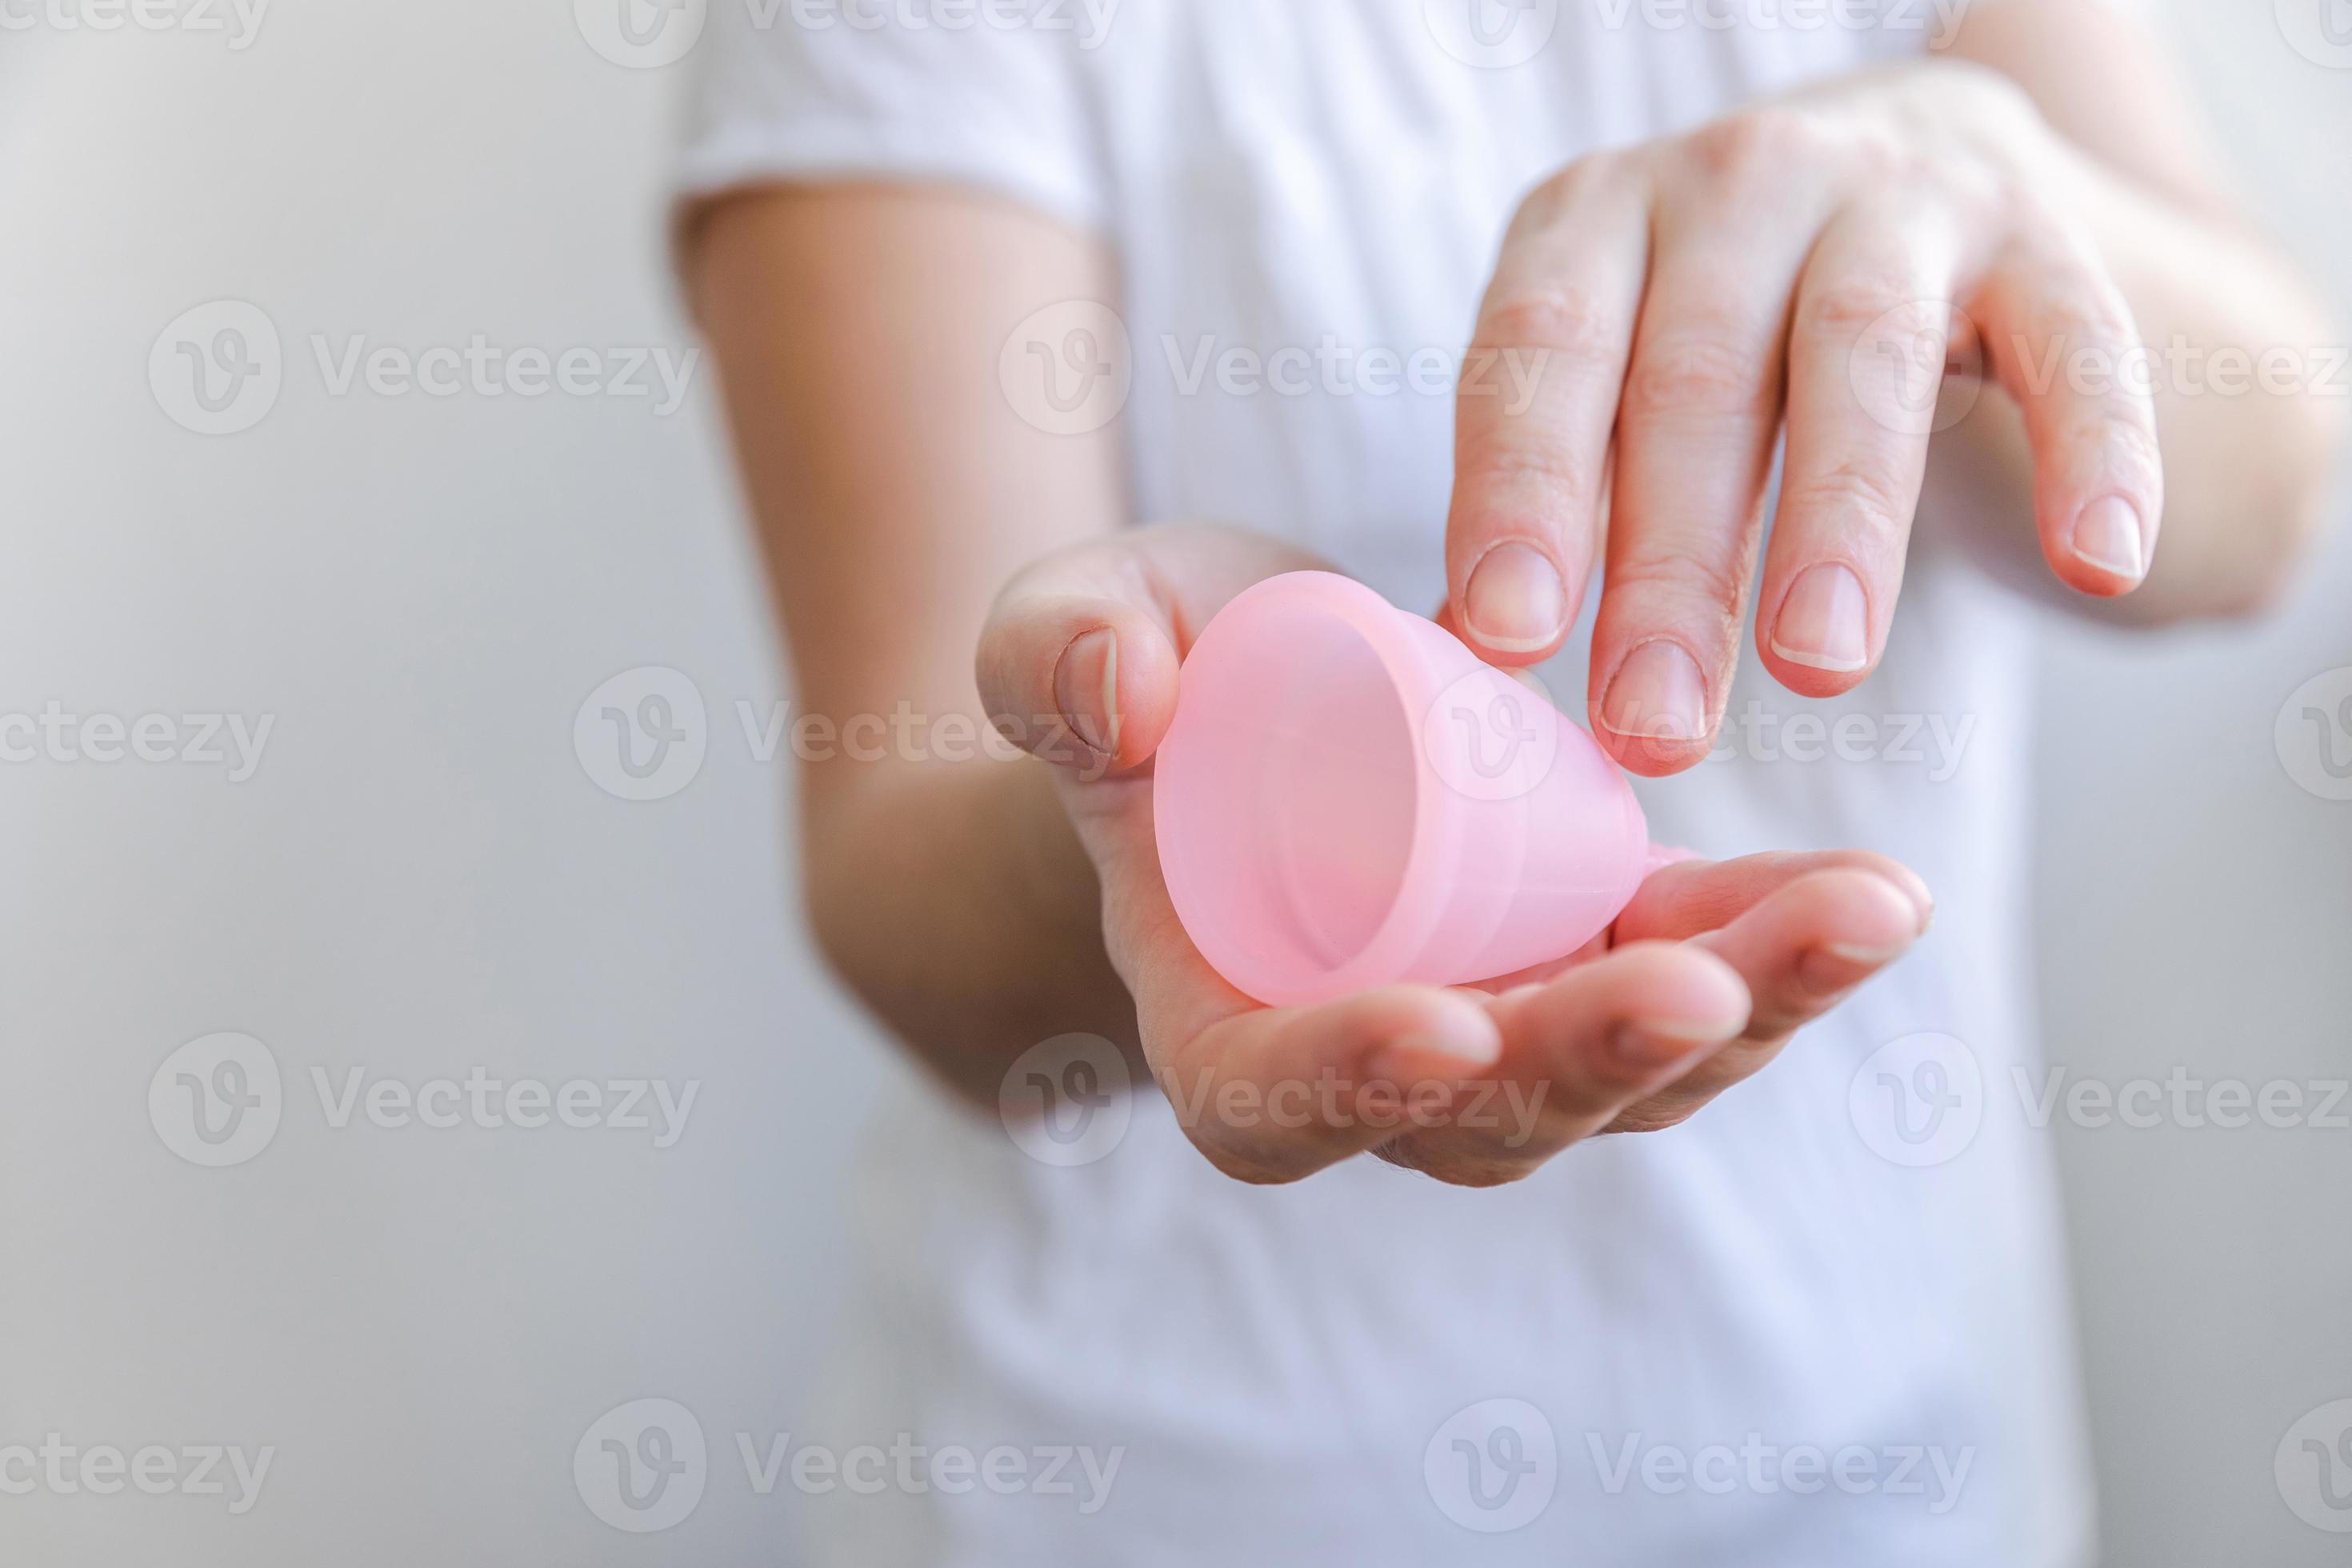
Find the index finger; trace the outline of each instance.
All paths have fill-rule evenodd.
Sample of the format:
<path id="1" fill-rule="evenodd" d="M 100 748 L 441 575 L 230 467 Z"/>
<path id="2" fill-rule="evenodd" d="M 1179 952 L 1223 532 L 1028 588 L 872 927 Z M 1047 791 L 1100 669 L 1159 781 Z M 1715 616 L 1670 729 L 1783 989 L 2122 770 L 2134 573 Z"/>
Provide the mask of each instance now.
<path id="1" fill-rule="evenodd" d="M 1498 665 L 1529 665 L 1557 650 L 1576 617 L 1598 554 L 1611 440 L 1648 265 L 1650 194 L 1646 176 L 1630 161 L 1602 155 L 1583 160 L 1537 189 L 1515 217 L 1484 300 L 1457 395 L 1454 489 L 1447 530 L 1446 559 L 1453 617 L 1472 647 Z"/>

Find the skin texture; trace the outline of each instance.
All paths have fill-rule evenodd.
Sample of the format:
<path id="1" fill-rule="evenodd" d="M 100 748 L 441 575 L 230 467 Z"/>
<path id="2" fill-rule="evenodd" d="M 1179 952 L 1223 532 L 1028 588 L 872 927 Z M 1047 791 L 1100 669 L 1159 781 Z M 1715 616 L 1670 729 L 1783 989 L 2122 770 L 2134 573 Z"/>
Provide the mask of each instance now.
<path id="1" fill-rule="evenodd" d="M 1479 317 L 1473 353 L 1550 354 L 1538 403 L 1519 412 L 1483 396 L 1461 400 L 1448 552 L 1452 609 L 1467 639 L 1498 664 L 1533 663 L 1558 650 L 1601 562 L 1607 563 L 1590 665 L 1593 733 L 1631 770 L 1664 775 L 1708 752 L 1740 651 L 1742 613 L 1755 589 L 1754 656 L 1790 690 L 1822 698 L 1851 690 L 1876 666 L 1895 615 L 1909 531 L 1929 475 L 1929 417 L 1905 420 L 1906 373 L 1953 353 L 1978 363 L 1992 388 L 1941 443 L 1948 482 L 1988 487 L 2032 526 L 1974 542 L 2013 581 L 2045 567 L 2045 595 L 2134 602 L 2118 618 L 2153 621 L 2252 608 L 2272 594 L 2317 515 L 2333 407 L 2307 396 L 2183 397 L 2164 373 L 2137 382 L 2122 370 L 2145 342 L 2320 350 L 2331 335 L 2298 283 L 2228 219 L 2176 124 L 2136 149 L 2098 118 L 2151 96 L 2106 84 L 2074 114 L 2132 163 L 2100 164 L 2007 74 L 1951 58 L 1831 83 L 1654 143 L 1580 160 L 1533 192 L 1515 219 Z M 1990 36 L 1964 30 L 1958 48 L 2040 59 L 2012 7 L 1994 7 Z M 2143 47 L 2116 18 L 2059 5 L 2060 32 L 2114 31 L 2105 60 Z M 1758 587 L 1755 574 L 1775 443 L 1786 433 L 1781 500 Z"/>
<path id="2" fill-rule="evenodd" d="M 1863 850 L 1680 864 L 1655 873 L 1607 935 L 1563 963 L 1480 988 L 1393 987 L 1307 1009 L 1261 1007 L 1210 972 L 1172 916 L 1152 845 L 1149 772 L 1190 638 L 1233 594 L 1270 574 L 1319 564 L 1289 546 L 1225 527 L 1127 517 L 1116 431 L 1055 438 L 1024 425 L 996 385 L 997 353 L 1027 314 L 1065 300 L 1116 300 L 1115 260 L 1098 243 L 1031 213 L 942 188 L 837 185 L 740 194 L 699 215 L 687 240 L 697 304 L 722 368 L 735 437 L 806 712 L 996 716 L 1032 756 L 806 763 L 803 879 L 814 934 L 844 978 L 947 1086 L 985 1105 L 1021 1051 L 1074 1030 L 1116 1040 L 1164 1086 L 1203 1155 L 1243 1180 L 1290 1181 L 1365 1150 L 1457 1184 L 1513 1180 L 1585 1135 L 1671 1126 L 1754 1070 L 1926 930 L 1933 904 L 1912 872 Z M 1818 88 L 1675 139 L 1579 162 L 1529 195 L 1484 300 L 1478 346 L 1551 348 L 1535 403 L 1517 416 L 1464 400 L 1444 616 L 1498 664 L 1527 664 L 1556 649 L 1600 561 L 1609 563 L 1593 650 L 1593 731 L 1630 769 L 1671 773 L 1704 756 L 1738 658 L 1773 444 L 1786 430 L 1789 496 L 1762 571 L 1755 657 L 1794 691 L 1828 696 L 1866 679 L 1896 612 L 1905 545 L 1921 490 L 1969 496 L 1988 567 L 2084 608 L 2129 604 L 2145 621 L 2248 609 L 2277 588 L 2313 523 L 2336 434 L 2311 398 L 2082 392 L 2026 374 L 2049 342 L 2120 353 L 2136 342 L 2317 346 L 2331 340 L 2292 273 L 2234 218 L 2162 63 L 2100 5 L 2055 1 L 1975 10 L 1947 58 Z M 1855 343 L 1888 310 L 1958 302 L 1958 345 L 1980 347 L 1991 383 L 1970 417 L 1930 440 L 1865 415 L 1851 369 Z M 1859 607 L 1861 637 L 1843 659 L 1781 625 L 1801 578 L 1827 563 L 1853 572 L 1852 592 L 1813 598 L 1813 634 L 1841 603 Z M 1226 1094 L 1264 1098 L 1295 1085 L 1337 1085 L 1336 1112 L 1286 1127 L 1218 1113 Z M 2108 531 L 2089 560 L 2074 546 L 2092 506 L 2127 506 L 2138 560 Z M 1493 598 L 1473 578 L 1506 549 L 1539 571 Z M 1536 1110 L 1501 1128 L 1473 1112 L 1500 1085 Z M 1651 689 L 1639 709 L 1612 710 L 1614 682 L 1641 662 Z"/>

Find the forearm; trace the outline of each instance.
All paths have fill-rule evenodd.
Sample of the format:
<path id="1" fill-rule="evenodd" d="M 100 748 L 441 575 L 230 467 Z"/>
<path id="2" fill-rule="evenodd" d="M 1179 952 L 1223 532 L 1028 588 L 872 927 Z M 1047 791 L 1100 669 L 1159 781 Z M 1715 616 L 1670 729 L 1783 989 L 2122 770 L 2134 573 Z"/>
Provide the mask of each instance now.
<path id="1" fill-rule="evenodd" d="M 1059 437 L 1024 422 L 999 382 L 999 353 L 1025 316 L 1054 302 L 1110 294 L 1111 264 L 1098 243 L 1014 206 L 927 187 L 854 186 L 754 191 L 722 204 L 692 228 L 696 302 L 725 378 L 732 429 L 804 712 L 841 727 L 902 710 L 983 725 L 973 674 L 974 649 L 996 590 L 1037 554 L 1110 531 L 1125 512 L 1114 431 Z M 1131 1038 L 1132 1012 L 1104 956 L 1093 877 L 1043 763 L 1032 758 L 940 759 L 944 744 L 891 755 L 813 761 L 803 773 L 803 890 L 816 940 L 849 987 L 946 1082 L 992 1104 L 1005 1065 L 1036 1042 L 1074 1030 Z"/>
<path id="2" fill-rule="evenodd" d="M 811 780 L 803 811 L 803 879 L 812 926 L 822 949 L 845 984 L 941 1080 L 977 1101 L 993 1104 L 1003 1072 L 1024 1050 L 1055 1035 L 1088 1031 L 1129 1047 L 1136 1037 L 1132 1003 L 1104 953 L 1096 879 L 1042 761 L 953 763 L 876 763 L 848 779 Z"/>

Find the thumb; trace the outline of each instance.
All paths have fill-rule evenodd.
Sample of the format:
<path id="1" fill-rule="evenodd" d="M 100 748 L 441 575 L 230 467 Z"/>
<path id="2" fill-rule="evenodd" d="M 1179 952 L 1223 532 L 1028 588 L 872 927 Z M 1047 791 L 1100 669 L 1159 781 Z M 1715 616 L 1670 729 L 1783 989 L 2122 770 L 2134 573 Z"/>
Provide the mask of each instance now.
<path id="1" fill-rule="evenodd" d="M 1174 715 L 1180 659 L 1170 625 L 1155 606 L 1102 591 L 1103 584 L 1089 581 L 1085 563 L 1055 556 L 1023 574 L 1001 595 L 982 635 L 976 666 L 980 692 L 991 721 L 1008 740 L 1046 760 L 1095 773 L 1136 765 L 1150 757 Z"/>
<path id="2" fill-rule="evenodd" d="M 1171 523 L 1139 529 L 1057 552 L 1024 569 L 1000 594 L 980 640 L 975 670 L 985 710 L 1008 740 L 1052 762 L 1095 773 L 1139 766 L 1154 752 L 1175 713 L 1181 660 L 1195 633 L 1232 597 L 1263 578 L 1325 564 L 1300 549 L 1244 531 L 1206 523 Z"/>

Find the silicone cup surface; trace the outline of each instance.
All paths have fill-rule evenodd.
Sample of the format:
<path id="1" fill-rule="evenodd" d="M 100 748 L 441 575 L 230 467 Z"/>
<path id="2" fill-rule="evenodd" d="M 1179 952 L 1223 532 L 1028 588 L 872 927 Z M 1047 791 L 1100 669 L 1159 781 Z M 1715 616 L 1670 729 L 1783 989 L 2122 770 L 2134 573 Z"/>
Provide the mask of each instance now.
<path id="1" fill-rule="evenodd" d="M 1571 952 L 1606 929 L 1651 865 L 1644 819 L 1623 776 L 1586 733 L 1529 688 L 1484 662 L 1436 624 L 1394 608 L 1365 585 L 1328 573 L 1296 573 L 1261 582 L 1236 597 L 1202 631 L 1182 666 L 1177 712 L 1155 758 L 1155 837 L 1177 917 L 1209 963 L 1239 990 L 1269 1005 L 1306 1004 L 1400 980 L 1454 984 L 1507 973 Z"/>

